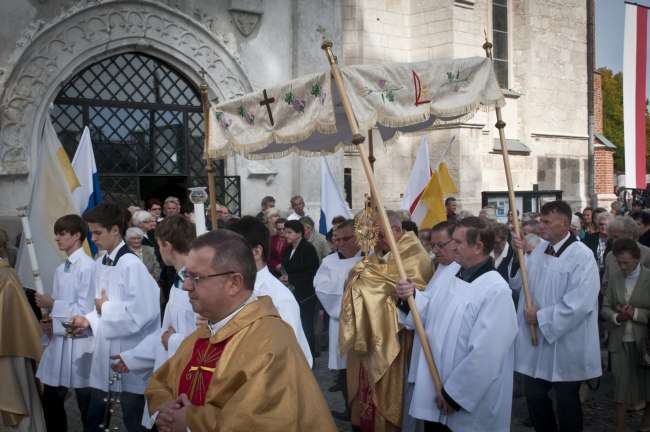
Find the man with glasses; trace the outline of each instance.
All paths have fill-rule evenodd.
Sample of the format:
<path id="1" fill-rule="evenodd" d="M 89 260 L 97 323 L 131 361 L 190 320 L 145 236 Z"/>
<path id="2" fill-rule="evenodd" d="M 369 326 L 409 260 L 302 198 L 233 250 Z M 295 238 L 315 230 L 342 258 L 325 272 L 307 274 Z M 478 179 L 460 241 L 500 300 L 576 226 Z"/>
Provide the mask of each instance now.
<path id="1" fill-rule="evenodd" d="M 430 241 L 432 252 L 435 256 L 436 271 L 424 291 L 429 292 L 440 275 L 446 268 L 450 268 L 450 271 L 455 273 L 460 269 L 460 265 L 454 261 L 453 235 L 455 227 L 455 223 L 447 221 L 443 221 L 434 226 L 431 230 Z M 414 338 L 411 360 L 408 372 L 407 383 L 404 393 L 404 397 L 402 427 L 403 430 L 421 430 L 424 426 L 422 420 L 412 417 L 408 414 L 412 399 L 420 357 L 421 347 L 419 336 L 415 333 Z M 409 310 L 405 309 L 399 311 L 399 323 L 405 323 Z M 395 289 L 392 294 L 393 298 L 399 297 Z"/>
<path id="2" fill-rule="evenodd" d="M 207 322 L 185 339 L 173 357 L 154 373 L 147 387 L 146 394 L 150 412 L 156 416 L 155 422 L 159 429 L 204 431 L 223 430 L 268 430 L 335 431 L 336 427 L 330 414 L 325 400 L 291 329 L 280 318 L 270 297 L 254 295 L 254 286 L 257 272 L 254 257 L 248 242 L 241 235 L 225 230 L 216 230 L 198 237 L 192 242 L 186 265 L 184 288 L 187 292 L 194 311 L 207 318 Z"/>
<path id="3" fill-rule="evenodd" d="M 364 424 L 371 425 L 377 430 L 398 430 L 401 422 L 404 379 L 413 333 L 397 323 L 397 303 L 389 297 L 399 276 L 384 228 L 380 225 L 375 253 L 357 262 L 351 271 L 342 300 L 340 320 L 340 351 L 347 353 L 348 385 L 353 425 L 360 425 L 362 409 Z M 433 265 L 416 235 L 402 230 L 400 217 L 396 212 L 388 210 L 387 216 L 407 275 L 421 291 L 433 276 Z M 368 341 L 376 342 L 369 345 Z"/>
<path id="4" fill-rule="evenodd" d="M 314 279 L 314 283 L 316 294 L 329 317 L 329 350 L 328 369 L 338 370 L 337 381 L 333 391 L 339 388 L 342 392 L 346 408 L 345 412 L 333 412 L 334 417 L 341 420 L 350 420 L 350 413 L 348 407 L 346 356 L 339 355 L 339 318 L 341 311 L 341 303 L 347 278 L 351 268 L 362 258 L 362 252 L 356 241 L 354 233 L 354 219 L 349 219 L 333 227 L 333 240 L 338 252 L 330 254 L 323 259 Z"/>

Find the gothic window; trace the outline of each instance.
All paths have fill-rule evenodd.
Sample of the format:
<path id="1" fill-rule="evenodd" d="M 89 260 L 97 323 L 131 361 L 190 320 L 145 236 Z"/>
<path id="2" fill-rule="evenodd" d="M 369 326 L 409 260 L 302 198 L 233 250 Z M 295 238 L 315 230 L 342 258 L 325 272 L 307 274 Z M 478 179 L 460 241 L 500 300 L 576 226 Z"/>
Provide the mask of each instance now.
<path id="1" fill-rule="evenodd" d="M 164 181 L 173 181 L 184 187 L 208 185 L 203 157 L 204 144 L 203 119 L 200 94 L 184 76 L 156 58 L 138 53 L 126 53 L 104 59 L 86 68 L 68 80 L 55 99 L 51 115 L 54 126 L 64 147 L 72 160 L 85 125 L 89 127 L 104 198 L 125 205 L 132 205 L 149 196 L 156 177 L 164 177 Z M 216 168 L 217 176 L 223 172 L 223 162 L 218 160 Z"/>
<path id="2" fill-rule="evenodd" d="M 492 21 L 493 55 L 493 61 L 496 77 L 502 89 L 509 89 L 508 74 L 508 63 L 509 59 L 508 50 L 508 7 L 507 0 L 492 0 Z"/>

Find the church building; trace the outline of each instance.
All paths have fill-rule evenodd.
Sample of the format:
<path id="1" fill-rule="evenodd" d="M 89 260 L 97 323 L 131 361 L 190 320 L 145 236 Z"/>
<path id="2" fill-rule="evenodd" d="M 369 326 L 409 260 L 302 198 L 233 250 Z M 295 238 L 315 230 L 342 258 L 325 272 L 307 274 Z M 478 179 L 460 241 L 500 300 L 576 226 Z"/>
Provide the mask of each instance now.
<path id="1" fill-rule="evenodd" d="M 333 50 L 341 65 L 423 61 L 432 59 L 486 56 L 482 46 L 486 37 L 494 44 L 494 68 L 507 103 L 503 109 L 505 132 L 519 208 L 524 211 L 537 211 L 546 200 L 565 199 L 577 210 L 588 204 L 588 111 L 587 10 L 585 1 L 445 0 L 7 0 L 0 19 L 0 188 L 2 225 L 17 227 L 18 208 L 29 204 L 44 121 L 49 116 L 61 142 L 71 159 L 85 126 L 89 127 L 104 198 L 127 206 L 142 204 L 147 198 L 174 195 L 187 202 L 187 187 L 207 185 L 200 86 L 204 69 L 211 105 L 311 73 L 321 72 L 330 66 L 320 47 L 323 35 L 334 44 Z M 451 137 L 456 138 L 445 160 L 458 190 L 459 208 L 477 214 L 481 207 L 493 203 L 504 216 L 507 209 L 507 189 L 494 111 L 480 112 L 466 122 L 436 126 L 426 132 L 431 162 L 434 166 Z M 235 215 L 257 214 L 262 196 L 275 196 L 277 207 L 289 214 L 289 198 L 300 193 L 305 199 L 307 212 L 317 218 L 320 212 L 320 159 L 292 155 L 276 160 L 249 161 L 238 155 L 215 161 L 217 199 Z M 370 131 L 375 171 L 386 207 L 399 208 L 423 133 L 402 136 L 398 142 L 385 147 L 376 131 Z M 359 209 L 369 189 L 355 151 L 342 151 L 327 158 L 352 209 Z M 612 199 L 613 190 L 598 191 L 602 203 Z"/>

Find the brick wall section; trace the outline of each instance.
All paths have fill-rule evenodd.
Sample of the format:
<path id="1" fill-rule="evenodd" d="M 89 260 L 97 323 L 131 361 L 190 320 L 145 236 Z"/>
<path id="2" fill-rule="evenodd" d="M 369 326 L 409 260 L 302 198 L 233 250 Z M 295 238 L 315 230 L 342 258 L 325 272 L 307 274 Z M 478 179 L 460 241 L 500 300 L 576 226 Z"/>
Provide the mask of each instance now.
<path id="1" fill-rule="evenodd" d="M 602 78 L 600 73 L 594 72 L 594 127 L 594 134 L 603 134 L 603 106 L 602 83 Z"/>
<path id="2" fill-rule="evenodd" d="M 613 169 L 614 165 L 613 160 L 613 152 L 603 146 L 595 148 L 594 155 L 595 162 L 594 183 L 596 194 L 614 194 L 613 173 Z"/>

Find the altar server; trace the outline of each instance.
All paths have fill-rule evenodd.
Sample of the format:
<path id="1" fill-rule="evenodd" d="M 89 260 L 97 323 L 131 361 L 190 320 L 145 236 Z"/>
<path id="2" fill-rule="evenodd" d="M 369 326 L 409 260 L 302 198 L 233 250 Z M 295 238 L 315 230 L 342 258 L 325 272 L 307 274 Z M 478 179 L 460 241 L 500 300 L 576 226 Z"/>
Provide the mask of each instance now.
<path id="1" fill-rule="evenodd" d="M 598 295 L 600 287 L 598 267 L 590 249 L 570 234 L 569 229 L 572 213 L 570 206 L 564 201 L 547 202 L 542 208 L 539 235 L 543 240 L 526 259 L 526 263 L 532 306 L 526 307 L 524 296 L 519 297 L 518 316 L 519 329 L 515 344 L 515 370 L 524 374 L 525 393 L 529 412 L 536 431 L 564 431 L 580 432 L 583 426 L 582 408 L 579 393 L 581 382 L 601 375 L 601 361 L 598 330 Z M 553 408 L 553 402 L 547 393 L 554 388 L 558 408 L 557 423 Z M 536 326 L 538 338 L 537 346 L 532 345 L 529 325 Z M 513 247 L 522 248 L 522 239 L 513 235 Z M 521 273 L 517 272 L 512 286 L 520 287 Z"/>
<path id="2" fill-rule="evenodd" d="M 73 316 L 73 323 L 82 327 L 75 333 L 81 333 L 91 327 L 94 337 L 94 351 L 91 368 L 90 386 L 92 387 L 89 407 L 84 429 L 94 432 L 105 419 L 105 399 L 112 373 L 110 366 L 110 356 L 137 346 L 144 338 L 156 330 L 160 324 L 159 299 L 159 287 L 140 259 L 130 251 L 122 239 L 124 223 L 124 213 L 120 207 L 111 203 L 103 203 L 84 213 L 83 217 L 88 222 L 93 241 L 99 249 L 107 252 L 96 261 L 95 288 L 95 309 L 84 316 Z M 122 412 L 126 428 L 129 432 L 143 430 L 140 424 L 144 407 L 144 390 L 146 383 L 142 378 L 132 373 L 123 373 L 120 379 Z"/>
<path id="3" fill-rule="evenodd" d="M 494 233 L 488 223 L 476 217 L 467 217 L 458 222 L 453 234 L 453 247 L 456 261 L 461 267 L 448 266 L 437 273 L 432 287 L 428 291 L 416 293 L 415 302 L 421 316 L 443 386 L 440 393 L 436 392 L 422 349 L 412 354 L 418 356 L 414 393 L 409 412 L 411 416 L 425 420 L 425 431 L 451 430 L 455 432 L 470 431 L 500 432 L 510 430 L 513 369 L 513 344 L 517 331 L 516 318 L 509 287 L 496 270 L 490 256 L 494 243 Z M 396 286 L 397 295 L 404 300 L 416 292 L 410 280 L 399 280 Z M 415 327 L 410 313 L 405 323 L 411 328 Z"/>
<path id="4" fill-rule="evenodd" d="M 243 236 L 251 246 L 257 270 L 254 288 L 254 293 L 258 296 L 269 296 L 283 321 L 291 326 L 308 363 L 312 367 L 313 359 L 307 339 L 303 329 L 300 313 L 300 307 L 291 291 L 271 274 L 266 264 L 269 255 L 270 233 L 265 224 L 253 216 L 245 216 L 230 225 L 228 229 Z"/>
<path id="5" fill-rule="evenodd" d="M 95 288 L 94 284 L 95 262 L 85 252 L 82 246 L 88 231 L 87 225 L 81 217 L 75 214 L 61 216 L 55 223 L 53 229 L 58 249 L 66 253 L 67 259 L 55 271 L 51 295 L 35 293 L 36 306 L 50 310 L 51 321 L 40 325 L 49 338 L 49 342 L 38 368 L 36 376 L 44 385 L 42 398 L 45 420 L 48 431 L 60 431 L 68 429 L 66 412 L 64 404 L 69 388 L 74 389 L 82 420 L 84 421 L 87 413 L 90 393 L 89 384 L 93 345 L 93 336 L 87 333 L 77 338 L 68 338 L 62 323 L 69 321 L 73 315 L 85 315 L 94 309 Z"/>
<path id="6" fill-rule="evenodd" d="M 347 278 L 351 269 L 362 257 L 362 253 L 356 241 L 354 233 L 354 219 L 349 219 L 334 227 L 333 234 L 333 240 L 338 252 L 329 255 L 324 258 L 314 278 L 314 283 L 316 294 L 329 317 L 329 349 L 328 368 L 338 371 L 338 383 L 343 393 L 346 408 L 346 412 L 342 413 L 333 412 L 333 415 L 337 418 L 345 420 L 349 418 L 346 366 L 346 356 L 340 354 L 338 341 L 339 335 L 339 317 L 341 309 L 341 304 Z"/>

